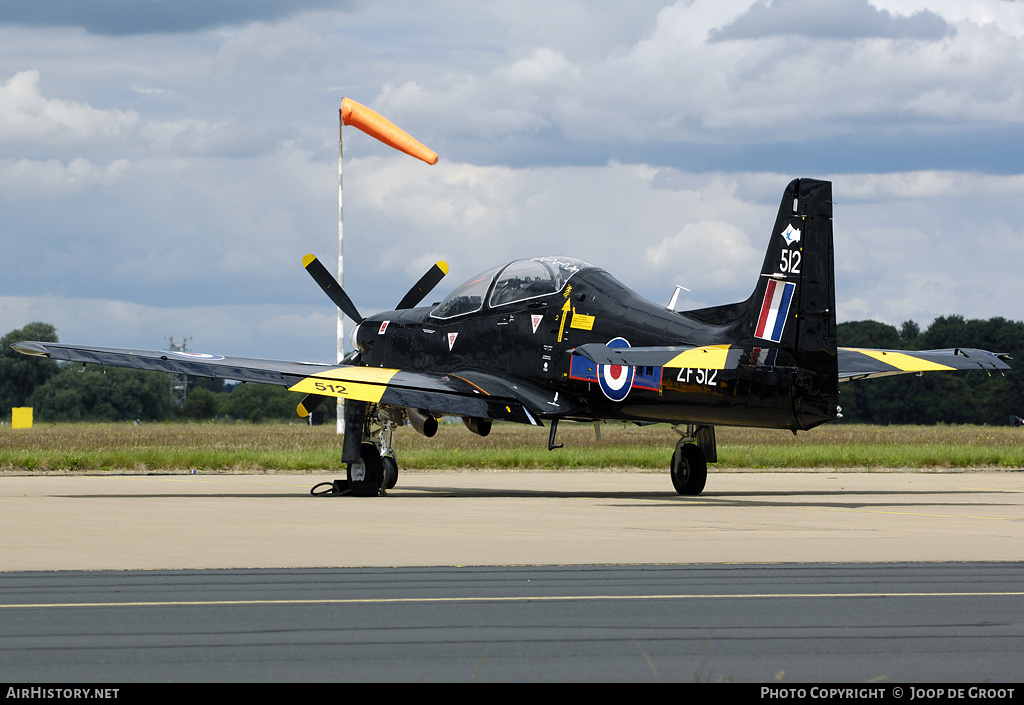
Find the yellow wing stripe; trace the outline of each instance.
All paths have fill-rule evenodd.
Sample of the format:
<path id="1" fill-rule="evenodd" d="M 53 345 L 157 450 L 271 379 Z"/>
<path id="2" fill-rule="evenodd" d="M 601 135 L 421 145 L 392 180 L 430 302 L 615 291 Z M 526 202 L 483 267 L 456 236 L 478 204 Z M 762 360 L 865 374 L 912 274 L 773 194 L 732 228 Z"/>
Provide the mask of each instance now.
<path id="1" fill-rule="evenodd" d="M 665 364 L 663 367 L 680 368 L 726 369 L 727 356 L 730 345 L 710 345 L 684 351 Z"/>
<path id="2" fill-rule="evenodd" d="M 394 369 L 359 367 L 345 367 L 320 372 L 314 377 L 307 377 L 290 387 L 289 391 L 315 394 L 375 403 L 379 403 L 391 379 L 400 370 Z"/>
<path id="3" fill-rule="evenodd" d="M 849 348 L 844 349 L 863 354 L 905 372 L 932 371 L 942 371 L 955 370 L 956 368 L 932 362 L 907 354 L 889 351 Z"/>

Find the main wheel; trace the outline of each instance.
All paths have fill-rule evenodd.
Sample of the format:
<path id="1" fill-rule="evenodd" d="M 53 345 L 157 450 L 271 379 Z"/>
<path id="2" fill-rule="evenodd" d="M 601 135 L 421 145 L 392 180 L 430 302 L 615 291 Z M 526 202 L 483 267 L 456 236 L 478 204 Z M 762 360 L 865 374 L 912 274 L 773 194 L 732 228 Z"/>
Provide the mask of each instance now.
<path id="1" fill-rule="evenodd" d="M 348 467 L 348 481 L 354 495 L 359 496 L 372 496 L 378 494 L 381 488 L 383 479 L 383 464 L 378 449 L 371 443 L 362 443 L 360 451 L 360 459 L 358 463 L 350 463 Z"/>
<path id="2" fill-rule="evenodd" d="M 707 464 L 703 453 L 697 445 L 691 443 L 687 443 L 677 447 L 672 457 L 670 469 L 672 484 L 679 495 L 699 495 L 705 487 L 707 476 Z"/>
<path id="3" fill-rule="evenodd" d="M 398 466 L 396 458 L 392 455 L 386 455 L 381 458 L 383 466 L 383 482 L 382 487 L 387 490 L 394 488 L 398 480 Z"/>

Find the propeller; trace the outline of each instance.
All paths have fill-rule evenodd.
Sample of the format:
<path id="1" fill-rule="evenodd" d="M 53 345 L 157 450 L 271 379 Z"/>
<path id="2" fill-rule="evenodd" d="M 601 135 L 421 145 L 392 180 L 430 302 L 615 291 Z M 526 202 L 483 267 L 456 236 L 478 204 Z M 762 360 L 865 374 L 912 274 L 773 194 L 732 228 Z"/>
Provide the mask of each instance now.
<path id="1" fill-rule="evenodd" d="M 358 324 L 364 320 L 349 297 L 324 265 L 313 254 L 306 254 L 302 261 L 305 269 L 328 296 L 349 318 Z M 448 272 L 448 264 L 443 261 L 438 261 L 417 281 L 396 306 L 396 310 L 401 310 L 413 308 L 420 303 L 423 299 L 441 280 Z"/>
<path id="2" fill-rule="evenodd" d="M 354 304 L 331 273 L 327 269 L 314 255 L 308 254 L 303 257 L 302 262 L 305 269 L 327 295 L 350 319 L 359 324 L 365 320 L 358 311 Z M 435 287 L 448 272 L 448 263 L 438 260 L 405 295 L 395 309 L 400 310 L 414 308 Z M 329 397 L 313 394 L 307 394 L 297 407 L 298 416 L 305 418 Z M 358 364 L 359 353 L 353 353 L 342 362 Z"/>

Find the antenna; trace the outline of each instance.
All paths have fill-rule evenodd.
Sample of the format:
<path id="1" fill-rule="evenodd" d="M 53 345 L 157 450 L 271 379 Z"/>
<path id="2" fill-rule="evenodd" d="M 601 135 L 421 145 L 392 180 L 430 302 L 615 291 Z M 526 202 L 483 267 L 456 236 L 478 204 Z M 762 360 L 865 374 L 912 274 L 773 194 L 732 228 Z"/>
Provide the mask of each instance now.
<path id="1" fill-rule="evenodd" d="M 669 302 L 666 307 L 670 310 L 675 311 L 679 296 L 681 291 L 685 291 L 689 292 L 690 290 L 687 288 L 677 284 Z"/>

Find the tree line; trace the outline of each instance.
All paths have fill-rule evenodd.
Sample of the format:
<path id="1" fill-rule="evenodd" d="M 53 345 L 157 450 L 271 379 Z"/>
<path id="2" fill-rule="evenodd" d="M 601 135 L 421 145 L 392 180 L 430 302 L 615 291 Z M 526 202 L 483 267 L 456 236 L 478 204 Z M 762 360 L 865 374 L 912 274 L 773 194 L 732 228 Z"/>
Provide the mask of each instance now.
<path id="1" fill-rule="evenodd" d="M 920 376 L 909 374 L 840 384 L 840 400 L 845 420 L 861 423 L 882 424 L 972 424 L 1009 425 L 1011 416 L 1024 416 L 1024 376 L 1020 369 L 1024 362 L 1024 323 L 1000 318 L 966 320 L 961 316 L 938 317 L 924 332 L 914 321 L 906 321 L 900 328 L 873 321 L 848 322 L 837 326 L 839 346 L 913 350 L 941 349 L 957 347 L 982 349 L 997 353 L 1008 353 L 1013 359 L 1005 375 L 981 371 L 924 373 Z"/>
<path id="2" fill-rule="evenodd" d="M 74 365 L 23 355 L 12 350 L 10 344 L 23 340 L 58 342 L 57 330 L 51 324 L 36 322 L 10 332 L 0 340 L 0 418 L 10 422 L 11 407 L 32 406 L 36 420 L 52 422 L 81 421 L 249 420 L 298 419 L 295 409 L 300 397 L 281 387 L 259 384 L 225 385 L 223 380 L 201 380 L 191 376 L 185 405 L 175 403 L 169 374 L 135 369 Z M 1024 416 L 1024 375 L 1016 368 L 1003 375 L 983 372 L 929 373 L 920 377 L 911 374 L 840 384 L 840 403 L 845 422 L 879 424 L 1009 424 L 1011 415 Z M 911 320 L 899 327 L 873 321 L 846 322 L 838 326 L 838 346 L 912 350 L 960 347 L 979 348 L 1012 355 L 1011 367 L 1024 366 L 1024 323 L 1000 318 L 969 320 L 957 315 L 937 318 L 925 331 Z M 320 407 L 331 420 L 335 413 L 335 404 L 324 404 Z"/>
<path id="3" fill-rule="evenodd" d="M 11 349 L 10 344 L 25 340 L 58 342 L 57 330 L 51 324 L 36 322 L 10 332 L 0 340 L 0 419 L 10 421 L 12 407 L 32 406 L 34 420 L 46 422 L 105 421 L 239 420 L 256 422 L 266 420 L 300 420 L 295 409 L 302 397 L 281 387 L 261 384 L 226 385 L 223 379 L 213 380 L 189 377 L 185 403 L 181 406 L 175 401 L 170 374 L 160 372 L 93 365 L 83 366 L 23 355 Z M 323 404 L 320 408 L 328 419 L 334 418 L 334 404 Z"/>

